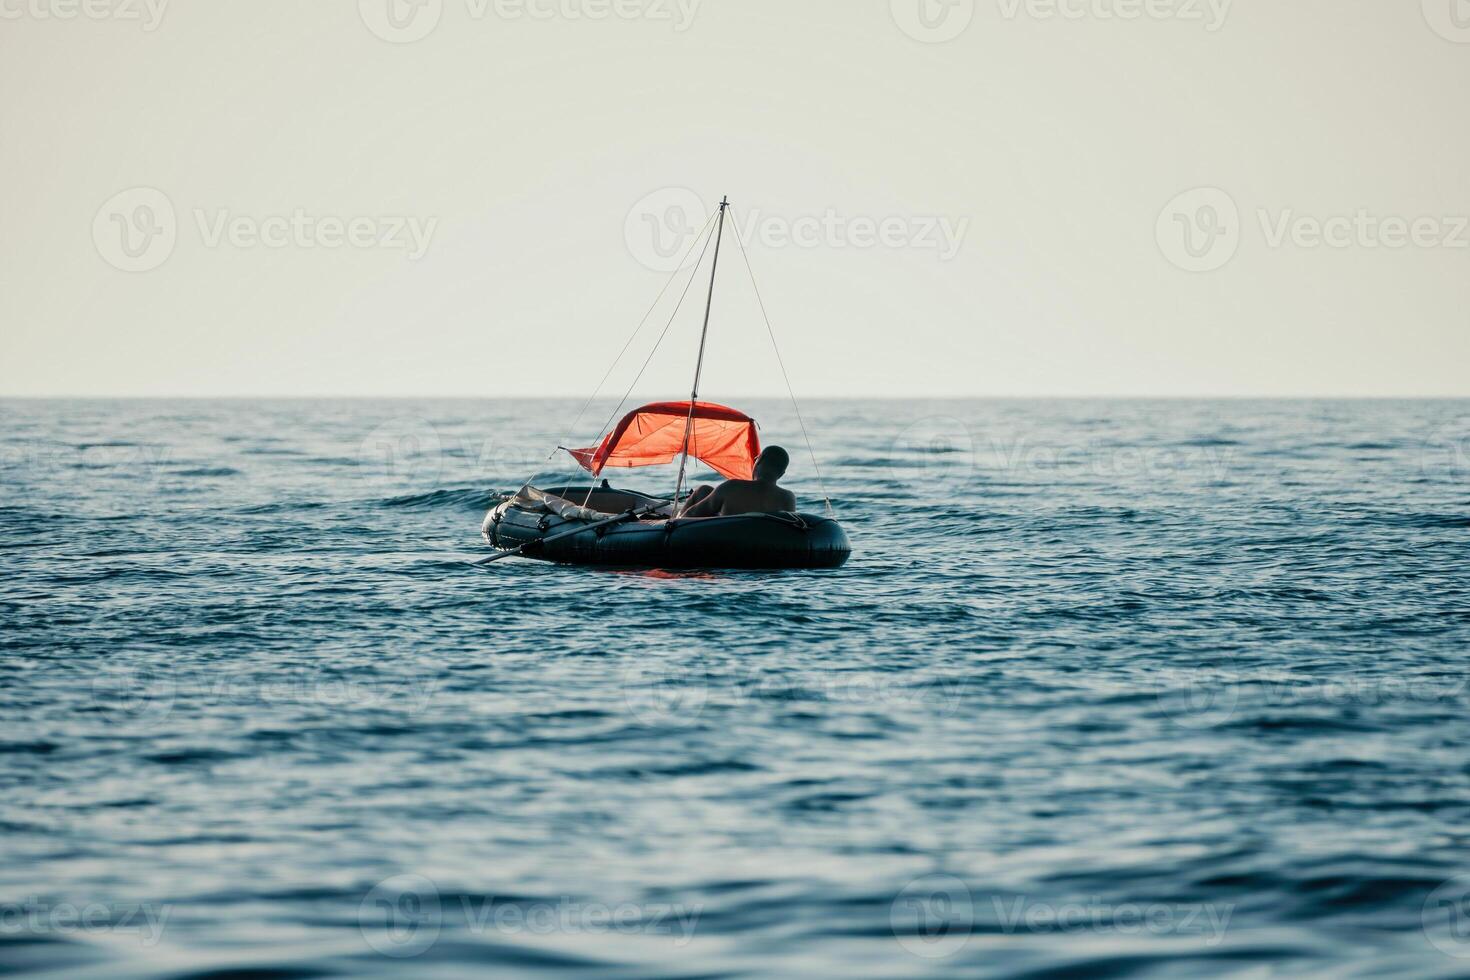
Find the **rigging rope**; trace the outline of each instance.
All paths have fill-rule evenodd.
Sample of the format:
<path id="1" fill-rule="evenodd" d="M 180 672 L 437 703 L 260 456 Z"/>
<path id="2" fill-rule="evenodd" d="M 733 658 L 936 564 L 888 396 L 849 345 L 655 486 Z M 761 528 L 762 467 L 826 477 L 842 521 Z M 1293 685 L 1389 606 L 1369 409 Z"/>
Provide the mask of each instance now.
<path id="1" fill-rule="evenodd" d="M 599 445 L 604 435 L 617 417 L 669 331 L 697 275 L 705 253 L 713 236 L 709 234 L 712 221 L 708 219 L 700 234 L 704 239 L 704 246 L 701 250 L 698 258 L 691 269 L 689 278 L 665 325 L 638 371 L 617 405 L 600 428 L 592 444 L 595 447 Z M 586 507 L 594 487 L 590 487 L 582 506 Z M 685 254 L 685 258 L 691 252 L 700 239 L 696 238 Z"/>
<path id="2" fill-rule="evenodd" d="M 739 245 L 739 250 L 750 278 L 754 292 L 768 332 L 791 401 L 818 480 L 825 504 L 826 512 L 829 517 L 833 515 L 833 509 L 802 415 L 776 340 L 773 329 L 755 278 L 740 232 L 741 224 L 731 204 L 732 220 L 735 225 L 735 233 L 733 237 Z"/>
<path id="3" fill-rule="evenodd" d="M 618 415 L 667 334 L 697 274 L 712 237 L 707 234 L 710 222 L 707 222 L 703 233 L 705 243 L 691 271 L 690 276 L 665 326 L 659 335 L 653 347 L 617 405 L 602 426 L 593 445 L 597 445 L 612 422 Z"/>
<path id="4" fill-rule="evenodd" d="M 520 489 L 523 490 L 530 485 L 545 464 L 561 449 L 570 441 L 580 421 L 635 340 L 677 277 L 685 262 L 695 247 L 708 230 L 715 217 L 713 212 L 707 220 L 705 225 L 695 237 L 681 257 L 675 269 L 670 275 L 654 300 L 620 350 L 607 370 L 580 409 L 561 440 L 547 455 L 538 466 L 537 470 L 530 475 L 522 484 Z M 597 439 L 601 439 L 603 433 L 599 432 Z"/>

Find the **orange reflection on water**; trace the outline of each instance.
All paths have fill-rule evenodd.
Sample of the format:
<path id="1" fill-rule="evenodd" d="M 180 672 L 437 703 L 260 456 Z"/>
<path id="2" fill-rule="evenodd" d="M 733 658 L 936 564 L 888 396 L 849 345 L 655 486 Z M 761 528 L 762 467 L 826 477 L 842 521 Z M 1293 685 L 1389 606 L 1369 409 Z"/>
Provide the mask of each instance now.
<path id="1" fill-rule="evenodd" d="M 616 569 L 615 574 L 658 580 L 698 579 L 703 580 L 716 580 L 722 577 L 708 570 L 641 569 Z"/>

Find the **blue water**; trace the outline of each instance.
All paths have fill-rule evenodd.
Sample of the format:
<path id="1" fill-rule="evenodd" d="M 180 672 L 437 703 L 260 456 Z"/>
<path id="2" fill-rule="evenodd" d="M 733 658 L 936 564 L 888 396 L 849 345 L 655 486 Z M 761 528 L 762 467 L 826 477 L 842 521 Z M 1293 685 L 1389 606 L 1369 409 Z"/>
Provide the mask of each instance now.
<path id="1" fill-rule="evenodd" d="M 0 402 L 0 613 L 0 972 L 68 977 L 563 976 L 1470 976 L 1470 575 L 1470 402 L 830 402 L 805 405 L 825 480 L 856 553 L 838 572 L 680 574 L 581 570 L 518 560 L 469 569 L 492 490 L 513 489 L 564 436 L 574 402 Z M 792 448 L 791 484 L 809 507 L 821 507 L 809 458 L 783 405 L 751 403 L 766 438 Z M 636 474 L 630 485 L 659 489 L 671 475 Z"/>

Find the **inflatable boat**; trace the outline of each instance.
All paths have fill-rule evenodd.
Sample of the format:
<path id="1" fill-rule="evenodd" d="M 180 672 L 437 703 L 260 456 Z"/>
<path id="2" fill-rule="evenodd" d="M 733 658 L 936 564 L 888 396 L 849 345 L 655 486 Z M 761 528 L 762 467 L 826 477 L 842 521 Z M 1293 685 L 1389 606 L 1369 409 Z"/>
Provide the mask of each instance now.
<path id="1" fill-rule="evenodd" d="M 514 555 L 561 563 L 650 568 L 812 569 L 841 567 L 852 552 L 847 535 L 835 520 L 823 486 L 827 517 L 793 511 L 747 512 L 753 507 L 796 505 L 791 493 L 776 483 L 783 475 L 790 456 L 772 446 L 763 461 L 755 419 L 728 406 L 698 399 L 724 221 L 730 202 L 723 200 L 689 250 L 704 241 L 679 300 L 688 292 L 711 240 L 714 251 L 690 399 L 655 402 L 630 411 L 608 430 L 642 375 L 642 368 L 604 425 L 594 446 L 573 449 L 558 445 L 584 470 L 596 478 L 607 468 L 645 467 L 679 462 L 672 497 L 658 497 L 611 487 L 605 479 L 597 486 L 533 487 L 536 474 L 490 510 L 481 525 L 482 538 L 499 553 L 471 562 L 478 567 Z M 698 499 L 684 492 L 689 461 L 702 463 L 732 483 Z M 809 451 L 811 444 L 793 394 L 792 403 Z M 669 329 L 667 325 L 644 362 L 645 369 Z M 810 452 L 813 472 L 822 483 L 814 452 Z M 579 412 L 568 435 L 582 419 Z M 765 319 L 774 346 L 774 333 Z"/>
<path id="2" fill-rule="evenodd" d="M 560 563 L 652 568 L 818 569 L 840 567 L 852 553 L 847 534 L 835 520 L 813 514 L 782 512 L 694 518 L 673 518 L 673 501 L 604 485 L 597 487 L 524 488 L 490 510 L 482 523 L 482 538 L 501 552 L 519 549 L 522 556 Z"/>

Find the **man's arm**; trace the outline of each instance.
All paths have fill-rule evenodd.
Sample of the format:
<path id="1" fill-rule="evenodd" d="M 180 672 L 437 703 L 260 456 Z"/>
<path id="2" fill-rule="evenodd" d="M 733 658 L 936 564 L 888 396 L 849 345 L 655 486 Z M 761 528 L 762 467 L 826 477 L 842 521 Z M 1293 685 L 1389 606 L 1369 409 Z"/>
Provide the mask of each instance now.
<path id="1" fill-rule="evenodd" d="M 700 517 L 717 516 L 723 507 L 724 499 L 724 485 L 722 484 L 698 503 L 686 510 L 681 516 L 686 517 Z"/>

